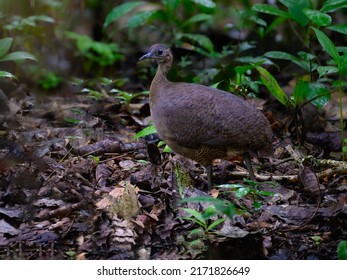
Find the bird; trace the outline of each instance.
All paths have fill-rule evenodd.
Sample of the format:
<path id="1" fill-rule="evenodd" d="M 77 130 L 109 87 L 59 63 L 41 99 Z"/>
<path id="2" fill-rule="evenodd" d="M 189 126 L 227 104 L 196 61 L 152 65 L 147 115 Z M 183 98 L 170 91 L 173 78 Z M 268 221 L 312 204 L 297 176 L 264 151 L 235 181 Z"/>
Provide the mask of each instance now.
<path id="1" fill-rule="evenodd" d="M 255 177 L 251 162 L 250 156 L 271 156 L 273 152 L 273 133 L 269 122 L 261 111 L 243 99 L 231 93 L 200 84 L 181 82 L 173 82 L 168 80 L 167 76 L 173 61 L 173 54 L 171 49 L 163 44 L 153 44 L 148 52 L 139 58 L 139 61 L 150 59 L 157 62 L 158 68 L 150 86 L 149 101 L 151 116 L 159 137 L 177 154 L 193 160 L 205 167 L 209 189 L 212 189 L 212 162 L 216 159 L 226 159 L 242 155 L 251 180 L 255 181 Z"/>

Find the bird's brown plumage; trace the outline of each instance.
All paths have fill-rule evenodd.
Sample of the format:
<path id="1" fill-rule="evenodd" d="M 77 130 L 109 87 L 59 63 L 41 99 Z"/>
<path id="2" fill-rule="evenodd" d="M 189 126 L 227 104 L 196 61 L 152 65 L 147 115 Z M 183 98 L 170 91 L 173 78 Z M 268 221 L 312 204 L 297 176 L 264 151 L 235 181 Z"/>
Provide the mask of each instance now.
<path id="1" fill-rule="evenodd" d="M 171 50 L 163 45 L 157 44 L 151 47 L 148 53 L 139 59 L 155 59 L 158 63 L 158 69 L 150 87 L 150 108 L 154 124 L 160 137 L 177 153 L 194 160 L 205 166 L 210 166 L 213 159 L 242 155 L 246 153 L 268 155 L 272 153 L 272 143 L 273 135 L 269 122 L 259 110 L 242 99 L 230 93 L 202 85 L 189 83 L 172 82 L 167 79 L 167 73 L 171 66 L 173 58 Z"/>

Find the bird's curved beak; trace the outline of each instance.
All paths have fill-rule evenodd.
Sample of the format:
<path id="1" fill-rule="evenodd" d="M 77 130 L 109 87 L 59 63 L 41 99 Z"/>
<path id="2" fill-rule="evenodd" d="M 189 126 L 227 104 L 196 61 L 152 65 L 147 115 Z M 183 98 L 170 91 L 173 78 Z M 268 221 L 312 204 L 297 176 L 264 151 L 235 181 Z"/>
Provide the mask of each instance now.
<path id="1" fill-rule="evenodd" d="M 152 56 L 150 52 L 146 54 L 139 58 L 139 61 L 152 58 Z"/>

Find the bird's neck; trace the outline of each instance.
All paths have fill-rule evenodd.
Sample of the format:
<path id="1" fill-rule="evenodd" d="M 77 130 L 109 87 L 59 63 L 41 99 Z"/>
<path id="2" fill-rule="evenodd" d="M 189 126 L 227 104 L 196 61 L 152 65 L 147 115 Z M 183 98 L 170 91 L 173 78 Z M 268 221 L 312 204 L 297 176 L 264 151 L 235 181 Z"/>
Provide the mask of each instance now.
<path id="1" fill-rule="evenodd" d="M 167 77 L 167 74 L 171 67 L 171 61 L 166 61 L 168 62 L 160 63 L 159 63 L 157 71 L 155 76 L 152 81 L 151 88 L 151 92 L 153 88 L 154 90 L 170 82 L 168 81 Z"/>

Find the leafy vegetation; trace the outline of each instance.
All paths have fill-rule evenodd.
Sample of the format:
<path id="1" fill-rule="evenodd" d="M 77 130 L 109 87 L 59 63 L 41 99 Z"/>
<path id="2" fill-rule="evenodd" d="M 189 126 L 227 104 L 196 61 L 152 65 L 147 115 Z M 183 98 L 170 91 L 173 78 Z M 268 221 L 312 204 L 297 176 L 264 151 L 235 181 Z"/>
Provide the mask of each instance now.
<path id="1" fill-rule="evenodd" d="M 80 181 L 77 185 L 92 187 L 102 183 L 102 194 L 110 185 L 118 187 L 120 179 L 134 180 L 125 166 L 132 160 L 128 147 L 120 151 L 129 139 L 139 139 L 157 132 L 149 120 L 148 89 L 156 68 L 149 64 L 136 62 L 141 53 L 154 43 L 164 43 L 172 47 L 176 60 L 169 74 L 170 80 L 205 84 L 231 92 L 244 98 L 265 101 L 259 103 L 268 114 L 278 138 L 282 141 L 318 158 L 327 156 L 331 150 L 338 153 L 332 156 L 338 163 L 345 163 L 347 151 L 346 123 L 347 53 L 347 24 L 343 21 L 346 15 L 347 1 L 341 0 L 316 1 L 302 0 L 259 1 L 190 0 L 130 1 L 107 1 L 91 0 L 81 1 L 79 7 L 66 0 L 23 1 L 17 8 L 11 1 L 0 1 L 0 74 L 1 82 L 15 82 L 17 86 L 22 82 L 31 89 L 17 96 L 16 91 L 0 92 L 1 109 L 0 116 L 1 137 L 25 139 L 20 133 L 26 129 L 31 130 L 62 125 L 70 129 L 66 135 L 58 135 L 70 149 L 59 151 L 62 142 L 45 144 L 45 150 L 35 155 L 45 156 L 50 147 L 54 147 L 53 156 L 59 164 L 72 157 L 72 140 L 84 144 L 97 141 L 105 135 L 110 136 L 116 147 L 103 143 L 109 150 L 99 155 L 100 146 L 85 153 L 98 168 L 85 174 L 85 167 L 77 169 Z M 160 139 L 155 146 L 162 153 L 152 169 L 143 171 L 139 188 L 144 187 L 146 194 L 157 195 L 153 208 L 146 209 L 150 222 L 137 221 L 141 231 L 150 226 L 150 231 L 138 234 L 149 240 L 153 231 L 163 227 L 172 229 L 175 225 L 169 224 L 163 214 L 177 215 L 168 201 L 172 199 L 171 186 L 178 186 L 181 218 L 190 225 L 180 233 L 189 256 L 198 258 L 206 252 L 212 240 L 221 234 L 220 229 L 234 222 L 235 217 L 240 216 L 248 222 L 253 222 L 251 215 L 258 217 L 272 196 L 279 190 L 264 191 L 265 182 L 258 183 L 236 177 L 216 187 L 216 192 L 208 196 L 185 197 L 184 189 L 204 186 L 202 171 L 190 170 L 176 162 L 170 170 L 160 161 L 172 150 Z M 338 102 L 338 112 L 332 116 L 339 126 L 328 126 L 327 132 L 339 132 L 330 145 L 326 144 L 327 134 L 319 135 L 324 148 L 316 149 L 308 145 L 307 134 L 312 128 L 305 118 L 324 118 L 321 114 L 328 102 Z M 286 177 L 276 185 L 289 185 L 291 191 L 301 190 L 301 177 L 294 181 L 291 176 L 296 176 L 295 167 L 285 163 L 288 152 L 282 151 L 274 165 L 285 166 L 272 175 Z M 318 195 L 321 203 L 324 195 L 334 189 L 333 195 L 339 196 L 344 187 L 344 164 L 334 174 L 318 176 L 319 183 L 334 188 L 327 188 Z M 40 103 L 53 100 L 39 117 L 28 125 L 21 117 L 30 115 L 34 95 Z M 306 239 L 319 252 L 326 244 L 326 235 L 316 232 Z M 346 259 L 346 240 L 333 243 L 334 258 Z M 129 169 L 145 169 L 139 163 L 148 162 L 150 157 L 141 147 L 136 155 L 136 164 Z M 49 94 L 49 90 L 62 99 L 74 100 L 75 104 L 60 104 Z M 314 201 L 315 196 L 308 192 L 298 200 L 298 204 Z M 66 258 L 77 259 L 80 252 L 74 248 L 65 252 Z M 31 151 L 25 147 L 14 151 L 12 161 L 22 158 L 22 150 Z M 2 185 L 18 171 L 0 177 Z M 319 173 L 323 167 L 312 165 L 312 173 Z M 66 192 L 54 189 L 52 193 L 59 197 Z M 55 165 L 46 177 L 55 177 Z M 165 225 L 157 226 L 156 221 L 165 219 Z M 42 130 L 30 139 L 41 138 Z M 305 115 L 305 111 L 312 106 L 315 110 Z M 20 95 L 27 96 L 28 100 L 20 101 Z M 65 168 L 70 171 L 72 163 L 67 163 Z M 26 60 L 37 61 L 33 67 Z M 329 146 L 337 146 L 339 150 L 332 150 Z M 320 127 L 318 133 L 324 131 L 326 127 Z M 156 167 L 161 175 L 154 175 Z M 70 174 L 59 178 L 72 178 Z M 333 197 L 340 202 L 342 197 Z M 53 131 L 46 138 L 51 139 Z M 9 149 L 0 147 L 4 152 Z"/>
<path id="2" fill-rule="evenodd" d="M 9 52 L 13 42 L 13 38 L 2 38 L 4 39 L 0 39 L 0 62 L 14 61 L 15 62 L 28 59 L 31 60 L 36 60 L 36 58 L 32 55 L 26 52 L 20 51 L 13 52 Z M 11 78 L 15 78 L 17 77 L 13 74 L 7 71 L 0 71 L 0 77 Z"/>

